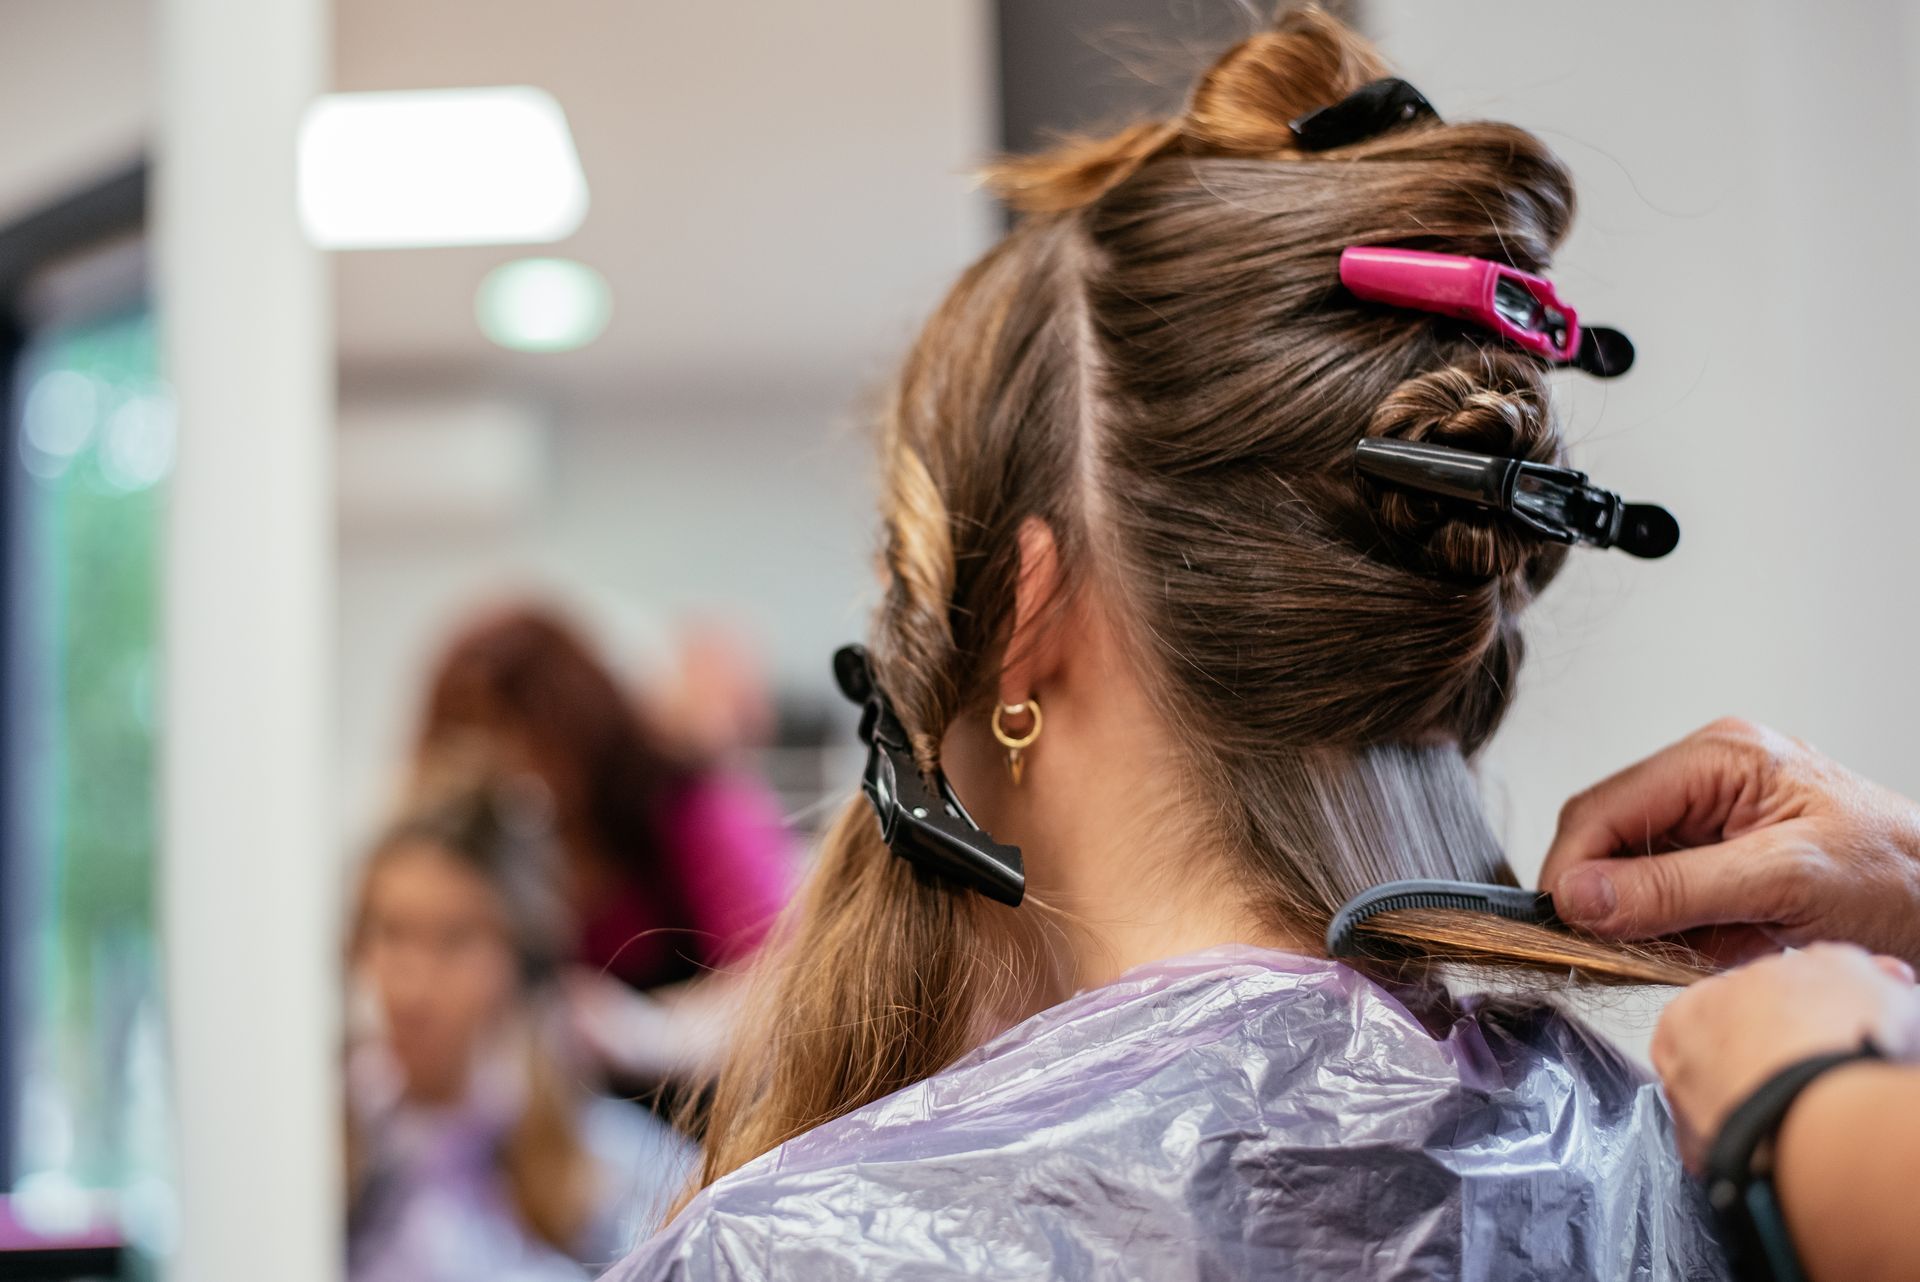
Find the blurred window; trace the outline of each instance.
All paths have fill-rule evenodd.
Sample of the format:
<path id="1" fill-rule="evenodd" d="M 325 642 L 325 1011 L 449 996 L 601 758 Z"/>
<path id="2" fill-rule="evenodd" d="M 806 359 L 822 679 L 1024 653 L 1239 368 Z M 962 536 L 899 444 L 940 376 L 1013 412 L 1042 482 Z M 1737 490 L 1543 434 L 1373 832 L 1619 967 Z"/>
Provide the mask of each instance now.
<path id="1" fill-rule="evenodd" d="M 164 1251 L 171 1217 L 166 1185 L 164 1046 L 156 938 L 158 595 L 165 482 L 173 456 L 174 408 L 159 374 L 153 319 L 144 299 L 145 253 L 138 239 L 121 239 L 37 272 L 12 301 L 15 325 L 4 444 L 6 731 L 4 884 L 7 998 L 0 1031 L 7 1089 L 4 1164 L 10 1214 L 41 1234 L 76 1234 L 105 1219 Z"/>

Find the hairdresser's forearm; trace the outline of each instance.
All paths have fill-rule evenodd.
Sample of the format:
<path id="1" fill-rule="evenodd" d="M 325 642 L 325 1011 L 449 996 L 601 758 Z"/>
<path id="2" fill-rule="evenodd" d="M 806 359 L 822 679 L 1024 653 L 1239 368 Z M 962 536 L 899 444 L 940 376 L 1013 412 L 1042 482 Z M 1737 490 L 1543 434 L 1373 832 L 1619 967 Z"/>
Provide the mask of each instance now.
<path id="1" fill-rule="evenodd" d="M 616 1075 L 654 1079 L 698 1078 L 710 1073 L 720 1060 L 743 987 L 738 975 L 720 973 L 642 995 L 598 973 L 575 975 L 565 991 L 573 1026 L 585 1049 Z"/>
<path id="2" fill-rule="evenodd" d="M 1817 1282 L 1847 1282 L 1920 1278 L 1920 1236 L 1914 1213 L 1914 1190 L 1920 1179 L 1920 1068 L 1861 1063 L 1831 1072 L 1811 1085 L 1789 1112 L 1780 1131 L 1776 1181 L 1791 1233 L 1809 1275 Z"/>

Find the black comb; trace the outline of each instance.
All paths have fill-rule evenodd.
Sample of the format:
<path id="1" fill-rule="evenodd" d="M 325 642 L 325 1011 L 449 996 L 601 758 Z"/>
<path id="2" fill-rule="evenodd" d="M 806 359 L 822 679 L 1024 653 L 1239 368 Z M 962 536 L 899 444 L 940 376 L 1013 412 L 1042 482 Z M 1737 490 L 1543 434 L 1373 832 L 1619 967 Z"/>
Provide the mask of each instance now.
<path id="1" fill-rule="evenodd" d="M 1370 918 L 1381 913 L 1416 908 L 1431 908 L 1488 914 L 1537 925 L 1561 927 L 1550 894 L 1518 888 L 1438 879 L 1416 879 L 1387 882 L 1351 898 L 1335 915 L 1326 934 L 1327 955 L 1336 958 L 1357 955 L 1355 937 L 1359 927 Z"/>

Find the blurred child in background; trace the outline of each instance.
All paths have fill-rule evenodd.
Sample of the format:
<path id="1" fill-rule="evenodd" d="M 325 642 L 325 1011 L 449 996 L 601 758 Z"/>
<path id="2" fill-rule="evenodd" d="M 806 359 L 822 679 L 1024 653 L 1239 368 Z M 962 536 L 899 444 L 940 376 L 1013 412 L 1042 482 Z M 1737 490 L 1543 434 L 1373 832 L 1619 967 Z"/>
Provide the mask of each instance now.
<path id="1" fill-rule="evenodd" d="M 353 1282 L 568 1282 L 590 1275 L 651 1228 L 689 1169 L 692 1148 L 675 1132 L 641 1108 L 588 1093 L 566 1051 L 570 1042 L 556 982 L 573 942 L 544 787 L 537 782 L 440 764 L 423 772 L 420 797 L 375 846 L 364 871 L 349 943 L 359 1029 L 348 1059 L 349 1275 Z"/>

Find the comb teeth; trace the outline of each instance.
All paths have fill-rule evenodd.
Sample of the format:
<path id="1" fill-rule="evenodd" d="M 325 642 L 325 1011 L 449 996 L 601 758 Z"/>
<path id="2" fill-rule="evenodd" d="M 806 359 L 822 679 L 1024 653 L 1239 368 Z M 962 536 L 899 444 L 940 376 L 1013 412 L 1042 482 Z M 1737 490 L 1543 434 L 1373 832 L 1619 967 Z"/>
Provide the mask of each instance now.
<path id="1" fill-rule="evenodd" d="M 1433 908 L 1484 912 L 1519 920 L 1529 919 L 1530 915 L 1499 902 L 1475 896 L 1458 896 L 1435 892 L 1409 892 L 1370 902 L 1364 914 L 1354 920 L 1356 925 L 1381 913 L 1417 908 Z M 1478 902 L 1466 902 L 1471 898 Z"/>
<path id="2" fill-rule="evenodd" d="M 1386 883 L 1356 896 L 1341 908 L 1329 925 L 1326 941 L 1328 954 L 1334 958 L 1351 955 L 1358 928 L 1367 920 L 1381 913 L 1417 908 L 1426 908 L 1494 915 L 1508 919 L 1544 925 L 1559 925 L 1549 895 L 1509 887 L 1437 880 L 1415 880 Z"/>

